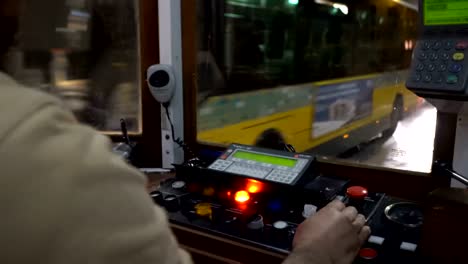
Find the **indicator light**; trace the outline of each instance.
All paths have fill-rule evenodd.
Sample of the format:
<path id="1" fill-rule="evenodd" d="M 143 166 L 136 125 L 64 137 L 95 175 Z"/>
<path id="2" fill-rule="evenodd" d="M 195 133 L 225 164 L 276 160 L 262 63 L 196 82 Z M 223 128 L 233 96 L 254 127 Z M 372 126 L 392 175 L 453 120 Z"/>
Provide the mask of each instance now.
<path id="1" fill-rule="evenodd" d="M 237 193 L 236 191 L 235 197 L 235 201 L 240 202 L 238 203 L 243 203 L 249 200 L 250 198 L 250 196 L 248 192 L 246 191 L 238 191 Z"/>
<path id="2" fill-rule="evenodd" d="M 246 189 L 249 193 L 257 193 L 261 191 L 263 186 L 263 183 L 256 180 L 249 179 L 247 184 Z"/>
<path id="3" fill-rule="evenodd" d="M 216 193 L 215 192 L 214 188 L 210 187 L 208 187 L 203 190 L 203 195 L 206 196 L 212 196 Z"/>
<path id="4" fill-rule="evenodd" d="M 248 190 L 249 193 L 254 193 L 258 192 L 259 188 L 256 186 L 253 185 L 249 187 Z"/>
<path id="5" fill-rule="evenodd" d="M 212 219 L 212 209 L 210 204 L 208 203 L 200 203 L 195 206 L 196 214 L 202 217 L 206 217 L 210 219 Z"/>

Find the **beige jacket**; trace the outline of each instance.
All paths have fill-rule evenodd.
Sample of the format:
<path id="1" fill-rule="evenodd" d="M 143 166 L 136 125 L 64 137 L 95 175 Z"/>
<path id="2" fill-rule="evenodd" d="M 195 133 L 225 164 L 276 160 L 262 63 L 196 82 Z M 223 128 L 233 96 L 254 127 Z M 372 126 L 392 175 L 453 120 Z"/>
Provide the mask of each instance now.
<path id="1" fill-rule="evenodd" d="M 111 153 L 109 140 L 92 129 L 77 123 L 71 113 L 62 108 L 59 101 L 47 95 L 20 86 L 4 74 L 0 72 L 0 162 L 1 166 L 0 187 L 0 263 L 5 264 L 27 263 L 68 264 L 77 263 L 81 264 L 90 263 L 110 264 L 125 263 L 139 264 L 160 263 L 191 263 L 190 257 L 178 245 L 170 231 L 165 215 L 161 209 L 154 206 L 145 189 L 145 177 L 120 159 Z"/>

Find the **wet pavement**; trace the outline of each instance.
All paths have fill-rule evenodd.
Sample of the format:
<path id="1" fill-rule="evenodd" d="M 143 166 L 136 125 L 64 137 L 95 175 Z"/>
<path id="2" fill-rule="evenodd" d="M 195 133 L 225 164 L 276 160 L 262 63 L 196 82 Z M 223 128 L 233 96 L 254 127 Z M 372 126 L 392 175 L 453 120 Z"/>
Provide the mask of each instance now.
<path id="1" fill-rule="evenodd" d="M 437 112 L 435 108 L 428 104 L 421 107 L 414 112 L 407 115 L 399 124 L 397 129 L 391 138 L 378 138 L 360 147 L 356 153 L 347 158 L 348 161 L 357 162 L 362 164 L 389 168 L 393 169 L 406 170 L 427 173 L 431 172 L 431 168 L 433 153 L 433 145 L 435 132 Z"/>

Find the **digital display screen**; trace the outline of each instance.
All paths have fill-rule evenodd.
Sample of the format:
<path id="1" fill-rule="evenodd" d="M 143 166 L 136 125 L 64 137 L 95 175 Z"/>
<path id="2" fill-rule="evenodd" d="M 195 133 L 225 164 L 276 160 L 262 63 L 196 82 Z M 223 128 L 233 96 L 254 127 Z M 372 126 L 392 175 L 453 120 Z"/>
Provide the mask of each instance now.
<path id="1" fill-rule="evenodd" d="M 468 0 L 424 0 L 424 24 L 427 26 L 455 25 L 462 24 L 468 24 Z"/>
<path id="2" fill-rule="evenodd" d="M 295 167 L 297 160 L 293 159 L 267 155 L 263 154 L 244 151 L 236 151 L 234 155 L 232 156 L 235 158 L 254 161 L 259 162 L 275 165 L 282 166 L 291 167 Z"/>

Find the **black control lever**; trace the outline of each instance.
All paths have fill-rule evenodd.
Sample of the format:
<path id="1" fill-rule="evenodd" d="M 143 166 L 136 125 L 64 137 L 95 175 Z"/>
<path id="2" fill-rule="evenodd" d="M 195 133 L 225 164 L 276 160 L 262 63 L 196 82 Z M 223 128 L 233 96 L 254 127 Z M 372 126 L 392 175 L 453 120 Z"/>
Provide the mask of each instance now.
<path id="1" fill-rule="evenodd" d="M 117 144 L 113 147 L 113 152 L 120 156 L 129 162 L 131 162 L 132 158 L 132 154 L 133 152 L 134 146 L 131 142 L 128 135 L 127 125 L 125 119 L 121 118 L 123 119 L 120 119 L 121 130 L 123 137 L 124 142 L 121 142 Z"/>
<path id="2" fill-rule="evenodd" d="M 121 131 L 123 135 L 124 142 L 130 146 L 132 146 L 128 135 L 127 125 L 125 119 L 121 118 L 123 119 L 120 119 Z"/>
<path id="3" fill-rule="evenodd" d="M 460 182 L 466 186 L 468 186 L 468 178 L 467 178 L 453 170 L 453 168 L 447 163 L 439 161 L 435 161 L 433 165 L 433 168 L 437 171 L 443 173 L 451 178 L 456 180 Z"/>

